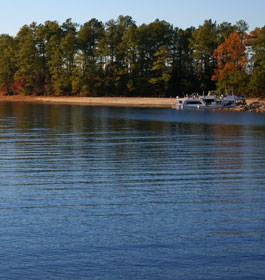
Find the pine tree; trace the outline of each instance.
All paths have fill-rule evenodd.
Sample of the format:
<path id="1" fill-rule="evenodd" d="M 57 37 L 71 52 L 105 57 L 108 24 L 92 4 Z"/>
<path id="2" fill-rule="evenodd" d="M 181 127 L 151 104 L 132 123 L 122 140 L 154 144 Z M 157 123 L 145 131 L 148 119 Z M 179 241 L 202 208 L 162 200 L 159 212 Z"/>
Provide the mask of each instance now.
<path id="1" fill-rule="evenodd" d="M 0 87 L 5 93 L 9 94 L 13 94 L 14 90 L 14 75 L 16 71 L 16 63 L 15 56 L 17 51 L 15 41 L 12 36 L 6 35 L 1 35 L 0 38 Z"/>
<path id="2" fill-rule="evenodd" d="M 151 84 L 155 86 L 155 90 L 156 94 L 161 96 L 165 95 L 166 92 L 168 87 L 168 82 L 170 78 L 170 74 L 168 72 L 167 61 L 168 57 L 166 45 L 165 47 L 164 45 L 160 47 L 160 49 L 153 55 L 157 58 L 156 59 L 153 64 L 152 71 L 154 77 L 150 78 L 149 81 Z"/>
<path id="3" fill-rule="evenodd" d="M 215 65 L 215 61 L 212 55 L 217 46 L 217 27 L 216 23 L 210 20 L 206 20 L 203 25 L 199 26 L 193 33 L 193 37 L 191 41 L 191 45 L 190 46 L 193 51 L 192 58 L 193 56 L 193 61 L 195 66 L 197 79 L 200 81 L 200 88 L 197 90 L 211 90 L 214 86 L 214 85 L 211 79 Z"/>
<path id="4" fill-rule="evenodd" d="M 262 28 L 258 28 L 254 31 L 251 34 L 251 41 L 253 56 L 253 69 L 252 76 L 251 76 L 249 88 L 252 95 L 259 96 L 265 96 L 265 26 Z"/>
<path id="5" fill-rule="evenodd" d="M 16 38 L 18 50 L 16 54 L 16 62 L 17 70 L 14 76 L 16 87 L 16 91 L 21 94 L 25 95 L 34 94 L 36 88 L 37 80 L 39 69 L 39 59 L 37 49 L 35 43 L 35 33 L 34 35 L 35 27 L 35 22 L 30 26 L 25 25 L 21 28 Z"/>
<path id="6" fill-rule="evenodd" d="M 72 88 L 77 95 L 79 87 L 79 95 L 90 95 L 94 96 L 99 94 L 101 88 L 103 83 L 101 79 L 102 67 L 100 52 L 100 47 L 99 45 L 105 34 L 103 23 L 95 19 L 93 19 L 81 26 L 81 27 L 77 34 L 78 45 L 79 47 L 79 51 L 76 57 L 76 65 L 78 69 L 75 69 L 75 86 Z"/>

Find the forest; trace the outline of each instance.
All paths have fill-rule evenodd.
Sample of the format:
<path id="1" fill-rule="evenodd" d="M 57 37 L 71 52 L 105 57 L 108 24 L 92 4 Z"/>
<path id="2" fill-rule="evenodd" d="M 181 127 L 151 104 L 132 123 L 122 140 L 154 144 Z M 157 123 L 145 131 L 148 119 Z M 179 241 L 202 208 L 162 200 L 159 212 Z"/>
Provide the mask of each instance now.
<path id="1" fill-rule="evenodd" d="M 57 21 L 47 21 L 43 24 L 34 23 L 22 26 L 15 37 L 5 34 L 0 34 L 0 84 L 1 92 L 5 94 L 73 96 L 132 96 L 159 97 L 180 96 L 194 92 L 202 93 L 211 90 L 232 91 L 236 94 L 252 97 L 265 97 L 265 26 L 251 31 L 245 21 L 241 20 L 234 25 L 227 22 L 217 23 L 211 20 L 205 20 L 203 24 L 197 27 L 191 27 L 184 30 L 174 26 L 166 21 L 156 20 L 151 23 L 137 26 L 134 20 L 129 16 L 120 16 L 115 20 L 110 20 L 104 23 L 94 18 L 81 25 L 73 22 L 70 18 L 60 25 Z"/>

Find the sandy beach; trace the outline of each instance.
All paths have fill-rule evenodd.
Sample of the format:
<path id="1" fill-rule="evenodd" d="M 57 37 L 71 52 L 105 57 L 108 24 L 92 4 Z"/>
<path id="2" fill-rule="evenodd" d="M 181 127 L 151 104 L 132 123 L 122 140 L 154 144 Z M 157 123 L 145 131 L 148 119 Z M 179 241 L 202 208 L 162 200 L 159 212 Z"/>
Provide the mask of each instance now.
<path id="1" fill-rule="evenodd" d="M 64 104 L 73 104 L 91 106 L 108 106 L 143 107 L 171 108 L 175 106 L 175 98 L 167 98 L 127 97 L 73 97 L 63 96 L 59 97 L 53 96 L 20 96 L 22 95 L 8 96 L 0 95 L 0 102 L 24 102 L 41 103 Z M 246 105 L 236 107 L 228 110 L 242 111 L 259 112 L 265 112 L 265 99 L 251 98 L 246 100 Z"/>
<path id="2" fill-rule="evenodd" d="M 12 96 L 5 96 L 1 95 L 0 98 L 0 102 L 30 102 L 37 103 L 72 104 L 96 106 L 115 106 L 138 107 L 152 107 L 171 108 L 175 103 L 174 98 L 155 98 L 121 97 L 72 97 L 64 96 L 60 97 L 48 96 L 22 96 L 18 95 Z"/>

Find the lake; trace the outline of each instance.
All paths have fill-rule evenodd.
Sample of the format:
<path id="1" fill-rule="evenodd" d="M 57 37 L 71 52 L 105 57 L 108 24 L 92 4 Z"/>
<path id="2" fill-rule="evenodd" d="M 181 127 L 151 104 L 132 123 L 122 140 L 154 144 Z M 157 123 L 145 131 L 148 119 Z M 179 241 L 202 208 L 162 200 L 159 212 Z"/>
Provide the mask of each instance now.
<path id="1" fill-rule="evenodd" d="M 7 102 L 0 105 L 0 279 L 133 279 L 212 279 L 265 279 L 265 114 L 212 111 L 180 111 L 165 109 L 99 107 L 65 105 L 53 105 Z"/>

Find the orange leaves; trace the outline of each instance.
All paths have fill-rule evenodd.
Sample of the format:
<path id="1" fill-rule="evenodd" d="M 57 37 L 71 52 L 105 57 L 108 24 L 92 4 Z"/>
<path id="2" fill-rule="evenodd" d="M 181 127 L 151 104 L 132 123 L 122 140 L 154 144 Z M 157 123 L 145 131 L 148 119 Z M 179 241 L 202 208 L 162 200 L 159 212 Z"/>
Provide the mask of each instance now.
<path id="1" fill-rule="evenodd" d="M 240 72 L 245 71 L 245 67 L 247 60 L 246 48 L 249 42 L 250 36 L 245 33 L 232 32 L 229 37 L 225 39 L 225 41 L 221 44 L 219 46 L 214 52 L 213 56 L 216 60 L 217 64 L 216 69 L 214 70 L 214 74 L 211 79 L 216 81 L 221 80 L 224 76 L 234 74 Z"/>

